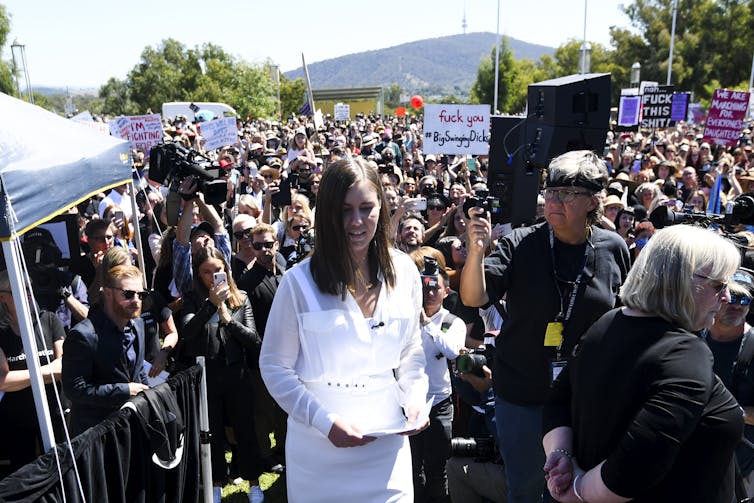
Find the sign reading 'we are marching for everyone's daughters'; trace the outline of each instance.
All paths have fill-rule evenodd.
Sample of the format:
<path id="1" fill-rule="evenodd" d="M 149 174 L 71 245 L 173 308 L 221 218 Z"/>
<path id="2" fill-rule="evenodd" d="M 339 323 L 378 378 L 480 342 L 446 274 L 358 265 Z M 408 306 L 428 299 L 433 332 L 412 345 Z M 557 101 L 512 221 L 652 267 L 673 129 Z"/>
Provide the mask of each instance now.
<path id="1" fill-rule="evenodd" d="M 424 152 L 434 154 L 486 155 L 489 150 L 490 105 L 483 105 L 426 104 L 424 104 Z"/>

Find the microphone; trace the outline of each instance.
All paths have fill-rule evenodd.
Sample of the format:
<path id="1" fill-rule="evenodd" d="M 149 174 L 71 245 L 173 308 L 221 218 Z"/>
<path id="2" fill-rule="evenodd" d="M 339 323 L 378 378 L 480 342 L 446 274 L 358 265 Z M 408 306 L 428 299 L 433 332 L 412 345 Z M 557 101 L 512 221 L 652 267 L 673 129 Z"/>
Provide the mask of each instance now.
<path id="1" fill-rule="evenodd" d="M 379 321 L 381 322 L 371 325 L 370 324 L 370 329 L 376 329 L 385 326 L 384 322 L 383 321 Z"/>

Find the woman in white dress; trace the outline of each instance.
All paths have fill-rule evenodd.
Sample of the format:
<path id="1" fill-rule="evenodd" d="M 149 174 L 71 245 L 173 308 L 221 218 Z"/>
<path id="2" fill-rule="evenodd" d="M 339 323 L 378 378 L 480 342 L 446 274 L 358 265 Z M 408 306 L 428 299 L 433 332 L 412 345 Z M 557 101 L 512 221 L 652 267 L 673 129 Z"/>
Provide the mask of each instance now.
<path id="1" fill-rule="evenodd" d="M 291 503 L 349 501 L 362 503 L 413 502 L 411 455 L 407 435 L 422 430 L 428 423 L 415 421 L 426 401 L 427 385 L 419 326 L 422 292 L 418 271 L 409 257 L 390 248 L 390 218 L 377 172 L 360 159 L 346 159 L 333 163 L 323 174 L 320 190 L 329 197 L 319 200 L 315 231 L 317 241 L 313 255 L 286 273 L 277 291 L 267 325 L 260 358 L 261 374 L 271 395 L 289 415 L 286 454 L 288 499 Z M 386 430 L 404 429 L 408 427 L 414 430 L 400 434 L 384 434 Z"/>

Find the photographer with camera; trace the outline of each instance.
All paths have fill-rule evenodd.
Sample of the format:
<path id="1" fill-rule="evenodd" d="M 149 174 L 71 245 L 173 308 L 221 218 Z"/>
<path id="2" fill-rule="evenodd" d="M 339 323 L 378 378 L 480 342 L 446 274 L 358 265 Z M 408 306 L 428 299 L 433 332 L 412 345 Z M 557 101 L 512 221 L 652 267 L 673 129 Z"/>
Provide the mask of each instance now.
<path id="1" fill-rule="evenodd" d="M 443 307 L 443 302 L 450 292 L 449 281 L 442 258 L 435 249 L 424 247 L 411 253 L 412 258 L 421 272 L 423 295 L 423 308 L 420 315 L 422 346 L 424 351 L 429 385 L 427 397 L 433 401 L 428 428 L 410 438 L 412 456 L 415 502 L 449 502 L 448 487 L 445 465 L 450 455 L 450 442 L 452 435 L 453 404 L 451 398 L 452 390 L 448 362 L 456 359 L 465 345 L 466 327 L 463 321 Z"/>
<path id="2" fill-rule="evenodd" d="M 37 227 L 25 234 L 22 247 L 35 298 L 40 308 L 55 313 L 61 321 L 66 333 L 70 330 L 71 326 L 88 317 L 89 305 L 86 285 L 80 276 L 71 272 L 59 269 L 62 254 L 50 232 L 42 227 Z"/>
<path id="3" fill-rule="evenodd" d="M 212 205 L 206 204 L 202 195 L 198 190 L 198 185 L 193 176 L 188 176 L 180 182 L 179 193 L 182 199 L 182 212 L 176 230 L 176 237 L 173 243 L 173 276 L 176 288 L 181 294 L 191 291 L 193 287 L 192 256 L 200 250 L 211 245 L 220 250 L 224 257 L 226 262 L 230 263 L 231 257 L 231 249 L 230 240 L 221 218 Z M 199 212 L 204 220 L 192 229 L 194 205 L 198 206 Z"/>

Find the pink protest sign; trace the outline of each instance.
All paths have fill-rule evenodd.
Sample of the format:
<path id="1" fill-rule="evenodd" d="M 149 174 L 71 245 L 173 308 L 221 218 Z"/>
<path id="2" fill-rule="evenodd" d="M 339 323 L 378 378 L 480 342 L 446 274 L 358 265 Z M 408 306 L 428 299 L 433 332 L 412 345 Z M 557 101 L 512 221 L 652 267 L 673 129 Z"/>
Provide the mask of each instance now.
<path id="1" fill-rule="evenodd" d="M 732 91 L 724 89 L 715 89 L 706 122 L 704 134 L 704 141 L 721 145 L 730 146 L 737 145 L 743 126 L 743 121 L 748 108 L 749 98 L 749 92 L 737 91 Z"/>

